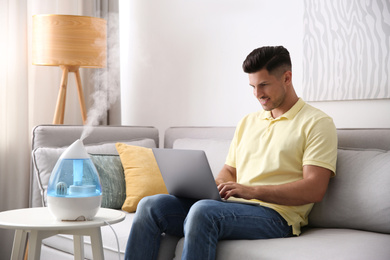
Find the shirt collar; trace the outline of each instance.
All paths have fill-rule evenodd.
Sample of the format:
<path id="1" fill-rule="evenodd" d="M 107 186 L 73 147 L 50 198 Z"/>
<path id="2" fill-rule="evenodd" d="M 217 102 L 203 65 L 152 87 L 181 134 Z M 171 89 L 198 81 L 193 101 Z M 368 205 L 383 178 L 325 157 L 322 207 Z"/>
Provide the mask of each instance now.
<path id="1" fill-rule="evenodd" d="M 285 113 L 279 117 L 277 118 L 273 118 L 271 114 L 271 111 L 262 111 L 261 115 L 260 113 L 260 118 L 266 120 L 279 120 L 284 118 L 289 120 L 293 119 L 296 115 L 302 108 L 306 103 L 300 98 L 299 98 L 297 102 Z"/>

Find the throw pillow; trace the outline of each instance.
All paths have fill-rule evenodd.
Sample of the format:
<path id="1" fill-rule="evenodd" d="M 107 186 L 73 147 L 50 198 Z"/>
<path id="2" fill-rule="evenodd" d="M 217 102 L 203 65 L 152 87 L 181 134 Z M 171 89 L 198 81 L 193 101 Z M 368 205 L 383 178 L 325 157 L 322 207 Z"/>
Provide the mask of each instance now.
<path id="1" fill-rule="evenodd" d="M 112 155 L 102 154 L 104 155 L 91 154 L 90 157 L 92 161 L 96 168 L 99 175 L 102 189 L 102 198 L 101 207 L 104 208 L 120 209 L 122 206 L 126 198 L 126 191 L 125 186 L 124 171 L 120 159 L 118 155 Z"/>
<path id="2" fill-rule="evenodd" d="M 168 193 L 163 180 L 153 153 L 152 149 L 129 145 L 121 143 L 117 143 L 116 146 L 118 152 L 124 169 L 126 185 L 126 199 L 121 209 L 128 212 L 135 212 L 139 201 L 144 197 L 159 194 L 166 194 Z"/>

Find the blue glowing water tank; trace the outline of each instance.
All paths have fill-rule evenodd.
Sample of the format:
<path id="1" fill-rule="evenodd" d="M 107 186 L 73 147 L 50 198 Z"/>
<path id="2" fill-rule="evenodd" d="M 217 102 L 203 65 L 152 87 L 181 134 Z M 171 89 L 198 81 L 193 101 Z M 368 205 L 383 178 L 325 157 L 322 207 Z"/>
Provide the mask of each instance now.
<path id="1" fill-rule="evenodd" d="M 65 150 L 58 160 L 51 174 L 47 190 L 47 200 L 49 209 L 54 216 L 59 220 L 88 220 L 93 218 L 96 214 L 100 207 L 102 194 L 102 190 L 98 173 L 83 145 L 82 141 L 77 140 Z"/>

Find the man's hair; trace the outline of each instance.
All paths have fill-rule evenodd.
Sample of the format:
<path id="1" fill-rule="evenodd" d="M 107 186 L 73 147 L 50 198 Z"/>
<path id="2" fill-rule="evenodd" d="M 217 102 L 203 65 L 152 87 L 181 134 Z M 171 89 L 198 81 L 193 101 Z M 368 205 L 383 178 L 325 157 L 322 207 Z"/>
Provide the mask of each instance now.
<path id="1" fill-rule="evenodd" d="M 254 50 L 248 55 L 242 65 L 244 72 L 249 73 L 254 73 L 261 70 L 265 68 L 269 74 L 282 74 L 289 69 L 291 71 L 292 66 L 290 56 L 288 50 L 282 46 L 264 46 L 266 47 L 261 47 Z"/>

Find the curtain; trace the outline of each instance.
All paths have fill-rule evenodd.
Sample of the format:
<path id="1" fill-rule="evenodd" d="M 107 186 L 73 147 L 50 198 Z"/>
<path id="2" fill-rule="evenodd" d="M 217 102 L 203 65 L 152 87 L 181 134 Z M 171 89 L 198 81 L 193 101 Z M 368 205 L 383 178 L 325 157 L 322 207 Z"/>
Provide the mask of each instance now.
<path id="1" fill-rule="evenodd" d="M 27 47 L 26 45 L 27 37 L 27 0 L 1 0 L 0 13 L 1 38 L 0 43 L 0 152 L 0 211 L 24 207 L 28 207 L 29 183 L 29 149 L 29 139 L 28 94 Z M 0 229 L 0 259 L 9 259 L 10 250 L 12 246 L 13 231 L 9 230 Z M 8 237 L 12 239 L 4 239 Z"/>
<path id="2" fill-rule="evenodd" d="M 38 66 L 31 65 L 31 57 L 32 16 L 36 14 L 62 14 L 100 16 L 108 20 L 108 29 L 109 46 L 115 46 L 116 40 L 118 4 L 118 0 L 55 0 L 51 1 L 41 0 L 0 0 L 0 104 L 0 211 L 27 207 L 29 206 L 31 131 L 34 126 L 41 124 L 51 124 L 53 119 L 61 77 L 61 71 L 60 67 Z M 119 68 L 114 61 L 120 56 L 110 49 L 108 53 L 108 67 L 100 70 L 86 69 L 81 69 L 81 76 L 88 110 L 93 108 L 95 91 L 104 98 L 108 104 L 94 124 L 120 124 L 120 115 L 119 92 L 111 90 L 119 87 Z M 75 77 L 70 73 L 68 81 L 65 117 L 65 124 L 82 124 L 81 115 L 77 95 Z M 14 231 L 0 229 L 0 260 L 10 258 Z"/>
<path id="3" fill-rule="evenodd" d="M 86 96 L 90 97 L 86 104 L 89 106 L 88 117 L 91 121 L 92 124 L 98 124 L 121 125 L 120 83 L 119 38 L 119 5 L 118 0 L 100 0 L 93 3 L 84 2 L 83 8 L 84 12 L 84 15 L 88 15 L 103 18 L 107 21 L 107 67 L 105 68 L 85 71 L 85 77 L 87 80 Z"/>

